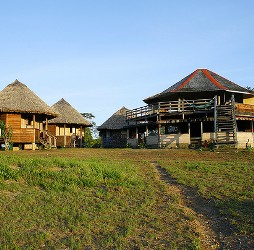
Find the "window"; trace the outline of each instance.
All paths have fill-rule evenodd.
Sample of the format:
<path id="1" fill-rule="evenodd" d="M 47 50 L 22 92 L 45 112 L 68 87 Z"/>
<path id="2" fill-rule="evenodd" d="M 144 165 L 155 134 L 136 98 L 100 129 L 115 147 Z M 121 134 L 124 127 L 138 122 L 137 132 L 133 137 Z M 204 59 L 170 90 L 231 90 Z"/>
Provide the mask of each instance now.
<path id="1" fill-rule="evenodd" d="M 21 117 L 21 128 L 29 128 L 33 126 L 32 123 L 33 125 L 33 120 L 31 115 L 26 114 L 22 114 Z"/>
<path id="2" fill-rule="evenodd" d="M 176 126 L 168 126 L 167 129 L 166 133 L 169 134 L 175 134 L 179 132 L 179 128 Z"/>
<path id="3" fill-rule="evenodd" d="M 180 134 L 188 133 L 188 123 L 186 122 L 183 122 L 175 124 L 170 124 L 166 125 L 165 130 L 165 134 L 175 134 L 182 133 Z"/>

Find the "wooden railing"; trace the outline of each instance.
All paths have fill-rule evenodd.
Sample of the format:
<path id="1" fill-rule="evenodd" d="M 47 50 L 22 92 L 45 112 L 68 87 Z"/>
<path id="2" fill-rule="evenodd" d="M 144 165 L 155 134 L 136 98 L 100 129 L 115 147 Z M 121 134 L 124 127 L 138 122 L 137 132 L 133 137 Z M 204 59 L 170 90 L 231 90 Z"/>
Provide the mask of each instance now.
<path id="1" fill-rule="evenodd" d="M 158 112 L 158 105 L 145 105 L 147 106 L 140 107 L 132 110 L 128 110 L 126 113 L 126 115 L 127 119 L 134 119 L 140 117 L 142 117 L 155 114 Z"/>
<path id="2" fill-rule="evenodd" d="M 214 108 L 214 98 L 212 99 L 207 99 L 187 100 L 183 100 L 167 102 L 158 102 L 157 104 L 153 105 L 149 105 L 138 108 L 132 110 L 128 110 L 126 113 L 126 118 L 127 120 L 139 118 L 147 116 L 151 116 L 157 114 L 171 114 L 175 113 L 204 112 L 208 111 Z"/>
<path id="3" fill-rule="evenodd" d="M 46 130 L 45 134 L 47 138 L 48 142 L 51 148 L 52 147 L 56 147 L 56 143 L 57 137 L 47 131 Z"/>
<path id="4" fill-rule="evenodd" d="M 236 112 L 245 113 L 249 113 L 254 114 L 254 105 L 248 104 L 243 104 L 237 103 L 235 104 Z"/>

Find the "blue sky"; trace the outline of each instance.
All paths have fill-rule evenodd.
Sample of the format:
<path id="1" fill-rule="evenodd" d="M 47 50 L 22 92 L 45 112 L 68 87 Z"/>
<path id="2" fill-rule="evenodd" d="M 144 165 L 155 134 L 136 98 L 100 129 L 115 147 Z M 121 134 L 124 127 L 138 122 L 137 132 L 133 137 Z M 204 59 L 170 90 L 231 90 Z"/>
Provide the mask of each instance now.
<path id="1" fill-rule="evenodd" d="M 198 68 L 207 68 L 244 87 L 249 86 L 254 88 L 254 1 L 250 0 L 205 0 L 152 0 L 45 0 L 41 1 L 31 0 L 0 0 L 0 89 L 17 79 L 24 83 L 50 106 L 62 98 L 66 99 L 70 104 L 80 112 L 90 112 L 94 114 L 97 125 L 101 125 L 106 119 L 123 106 L 131 109 L 144 105 L 143 99 L 164 90 Z"/>

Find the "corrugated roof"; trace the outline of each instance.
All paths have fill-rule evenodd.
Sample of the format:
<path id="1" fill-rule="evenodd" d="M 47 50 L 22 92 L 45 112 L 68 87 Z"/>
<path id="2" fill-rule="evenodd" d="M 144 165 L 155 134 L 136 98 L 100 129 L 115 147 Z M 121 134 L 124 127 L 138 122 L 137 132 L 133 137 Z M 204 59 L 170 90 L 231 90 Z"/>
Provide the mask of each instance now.
<path id="1" fill-rule="evenodd" d="M 52 105 L 52 109 L 53 109 L 60 114 L 58 117 L 53 119 L 49 120 L 49 124 L 71 124 L 75 125 L 92 126 L 79 112 L 70 105 L 67 101 L 62 98 L 61 100 L 60 100 L 56 103 Z"/>
<path id="2" fill-rule="evenodd" d="M 116 130 L 121 129 L 125 126 L 127 125 L 126 118 L 126 111 L 128 111 L 128 109 L 124 107 L 123 107 L 116 112 L 107 120 L 100 126 L 96 129 L 101 130 Z"/>
<path id="3" fill-rule="evenodd" d="M 219 91 L 223 90 L 226 91 L 230 91 L 243 93 L 250 93 L 249 89 L 244 88 L 225 78 L 209 70 L 205 69 L 197 69 L 197 70 L 187 76 L 167 89 L 156 95 L 149 97 L 144 100 L 145 102 L 149 101 L 153 99 L 162 97 L 166 95 L 170 95 L 172 93 L 190 92 Z"/>
<path id="4" fill-rule="evenodd" d="M 16 79 L 14 82 L 6 86 L 0 93 L 0 109 L 2 112 L 9 113 L 26 113 L 39 114 L 43 114 L 47 115 L 51 117 L 55 117 L 59 114 L 52 109 L 43 101 L 32 91 L 24 84 L 20 82 Z"/>

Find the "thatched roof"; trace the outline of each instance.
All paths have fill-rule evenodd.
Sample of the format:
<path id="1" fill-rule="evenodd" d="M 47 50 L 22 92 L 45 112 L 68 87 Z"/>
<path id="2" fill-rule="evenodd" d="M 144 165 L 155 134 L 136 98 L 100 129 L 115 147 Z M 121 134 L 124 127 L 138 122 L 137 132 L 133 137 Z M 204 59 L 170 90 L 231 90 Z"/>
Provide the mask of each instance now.
<path id="1" fill-rule="evenodd" d="M 70 105 L 67 101 L 62 98 L 62 99 L 58 101 L 58 102 L 51 106 L 51 108 L 60 114 L 59 117 L 49 120 L 49 124 L 67 124 L 87 126 L 92 126 L 79 112 Z"/>
<path id="2" fill-rule="evenodd" d="M 128 111 L 128 109 L 124 107 L 121 108 L 121 109 L 116 112 L 107 120 L 100 126 L 96 129 L 101 130 L 116 130 L 121 129 L 125 126 L 127 125 L 126 118 L 126 111 Z"/>
<path id="3" fill-rule="evenodd" d="M 254 95 L 253 93 L 247 89 L 240 86 L 229 80 L 224 78 L 217 74 L 209 70 L 205 69 L 198 69 L 167 89 L 156 95 L 144 99 L 144 102 L 149 103 L 156 101 L 171 95 L 175 95 L 177 93 L 191 93 L 212 92 L 224 91 L 231 92 L 240 93 Z"/>
<path id="4" fill-rule="evenodd" d="M 58 114 L 53 110 L 43 101 L 32 91 L 24 84 L 20 82 L 16 79 L 14 82 L 6 86 L 0 93 L 0 111 L 6 113 L 23 113 L 40 114 L 44 114 L 50 117 L 56 117 Z"/>

